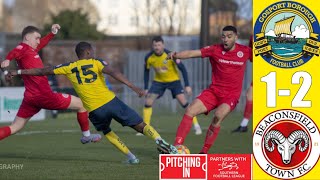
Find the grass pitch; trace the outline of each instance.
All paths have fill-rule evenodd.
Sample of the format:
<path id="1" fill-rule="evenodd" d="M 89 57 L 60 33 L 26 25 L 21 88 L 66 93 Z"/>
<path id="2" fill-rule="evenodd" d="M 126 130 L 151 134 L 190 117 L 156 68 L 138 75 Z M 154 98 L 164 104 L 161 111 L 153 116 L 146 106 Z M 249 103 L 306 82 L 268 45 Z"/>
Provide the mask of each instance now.
<path id="1" fill-rule="evenodd" d="M 104 138 L 101 142 L 97 143 L 82 145 L 80 142 L 81 133 L 77 122 L 75 113 L 59 114 L 58 119 L 53 119 L 49 118 L 43 121 L 35 122 L 29 122 L 25 128 L 16 135 L 8 137 L 7 139 L 0 141 L 0 180 L 9 179 L 30 179 L 34 180 L 39 179 L 80 179 L 91 180 L 95 179 L 122 180 L 132 179 L 139 180 L 154 180 L 159 179 L 158 174 L 158 153 L 154 142 L 146 137 L 137 137 L 134 130 L 127 127 L 123 127 L 116 122 L 112 122 L 111 127 L 126 144 L 130 149 L 140 160 L 140 165 L 130 165 L 123 163 L 127 158 L 123 155 Z M 234 112 L 223 122 L 220 133 L 215 143 L 209 153 L 229 153 L 236 154 L 252 153 L 252 132 L 237 134 L 231 134 L 230 131 L 238 126 L 243 114 Z M 151 123 L 168 142 L 173 143 L 176 129 L 182 117 L 183 113 L 161 113 L 156 111 L 153 115 Z M 212 118 L 212 113 L 208 116 L 198 116 L 199 122 L 204 131 L 202 135 L 196 137 L 192 128 L 184 144 L 190 149 L 191 153 L 198 153 L 200 150 L 204 141 L 206 130 Z M 19 166 L 24 165 L 19 169 L 15 168 L 7 169 L 13 165 Z M 92 132 L 96 132 L 93 126 L 91 125 Z M 252 124 L 248 127 L 252 130 Z M 8 123 L 0 125 L 0 126 L 7 125 Z"/>

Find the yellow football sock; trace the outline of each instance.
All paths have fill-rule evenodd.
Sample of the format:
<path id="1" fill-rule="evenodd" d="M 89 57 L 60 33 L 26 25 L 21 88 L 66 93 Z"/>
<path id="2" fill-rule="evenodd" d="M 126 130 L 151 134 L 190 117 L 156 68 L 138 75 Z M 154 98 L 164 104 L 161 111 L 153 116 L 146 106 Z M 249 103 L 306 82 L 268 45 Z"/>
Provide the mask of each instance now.
<path id="1" fill-rule="evenodd" d="M 105 136 L 111 143 L 112 144 L 119 150 L 126 155 L 131 151 L 128 148 L 116 134 L 112 131 L 110 131 L 110 132 L 105 135 Z"/>
<path id="2" fill-rule="evenodd" d="M 152 113 L 152 107 L 144 107 L 143 110 L 143 119 L 146 124 L 150 124 Z"/>
<path id="3" fill-rule="evenodd" d="M 199 125 L 198 121 L 196 116 L 194 117 L 193 118 L 193 125 L 195 126 Z"/>
<path id="4" fill-rule="evenodd" d="M 153 140 L 160 139 L 161 137 L 157 131 L 151 126 L 147 124 L 144 128 L 143 130 L 143 134 L 148 137 L 152 138 Z"/>

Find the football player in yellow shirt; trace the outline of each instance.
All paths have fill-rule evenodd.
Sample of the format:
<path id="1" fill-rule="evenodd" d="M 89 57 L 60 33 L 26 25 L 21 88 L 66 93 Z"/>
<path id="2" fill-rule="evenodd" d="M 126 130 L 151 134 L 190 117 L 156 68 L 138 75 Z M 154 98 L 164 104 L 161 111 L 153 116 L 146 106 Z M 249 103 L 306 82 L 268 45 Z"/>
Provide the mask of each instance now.
<path id="1" fill-rule="evenodd" d="M 144 88 L 147 93 L 145 101 L 145 105 L 143 111 L 143 119 L 146 124 L 150 124 L 152 112 L 152 106 L 155 100 L 163 95 L 166 89 L 170 90 L 172 94 L 172 97 L 177 99 L 181 106 L 184 108 L 188 107 L 189 104 L 186 99 L 179 75 L 178 68 L 181 72 L 184 80 L 185 90 L 188 95 L 192 95 L 192 90 L 189 84 L 188 78 L 187 71 L 185 67 L 179 59 L 170 61 L 167 61 L 166 58 L 170 51 L 166 49 L 165 50 L 164 41 L 161 36 L 157 36 L 152 39 L 152 51 L 147 54 L 145 58 L 144 84 Z M 197 135 L 203 134 L 196 117 L 194 117 L 193 122 L 195 133 Z M 151 87 L 148 91 L 149 76 L 150 68 L 153 68 L 155 72 L 155 76 L 152 83 Z"/>
<path id="2" fill-rule="evenodd" d="M 114 93 L 108 89 L 105 82 L 105 78 L 103 74 L 107 74 L 119 81 L 125 84 L 141 97 L 145 95 L 145 92 L 130 82 L 119 72 L 113 70 L 106 61 L 100 60 L 94 58 L 94 51 L 90 43 L 85 42 L 81 42 L 76 45 L 75 51 L 79 59 L 79 61 L 58 65 L 54 67 L 31 69 L 24 69 L 10 72 L 7 76 L 11 77 L 14 75 L 41 75 L 39 76 L 54 74 L 58 74 L 65 75 L 71 82 L 76 92 L 79 96 L 89 113 L 89 119 L 98 131 L 102 131 L 106 138 L 123 153 L 127 156 L 128 160 L 127 162 L 133 164 L 138 164 L 139 160 L 128 148 L 118 136 L 111 130 L 110 125 L 112 119 L 114 119 L 123 126 L 128 126 L 156 141 L 159 150 L 163 153 L 177 154 L 177 149 L 172 145 L 167 143 L 158 133 L 153 127 L 148 124 L 144 123 L 142 118 L 133 110 L 116 97 Z"/>

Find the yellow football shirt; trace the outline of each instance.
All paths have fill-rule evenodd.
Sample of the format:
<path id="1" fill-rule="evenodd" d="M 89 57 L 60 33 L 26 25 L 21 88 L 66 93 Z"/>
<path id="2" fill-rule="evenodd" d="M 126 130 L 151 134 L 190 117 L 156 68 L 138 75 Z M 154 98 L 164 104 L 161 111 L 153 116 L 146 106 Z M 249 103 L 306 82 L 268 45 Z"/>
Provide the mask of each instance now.
<path id="1" fill-rule="evenodd" d="M 161 56 L 157 56 L 155 53 L 151 53 L 147 55 L 145 61 L 146 64 L 146 68 L 149 69 L 152 67 L 154 69 L 155 73 L 154 81 L 166 83 L 175 81 L 180 80 L 179 73 L 177 68 L 177 64 L 173 61 L 165 61 L 166 58 L 169 52 L 165 50 Z"/>
<path id="2" fill-rule="evenodd" d="M 104 61 L 95 59 L 85 59 L 83 60 L 79 60 L 75 62 L 57 65 L 54 70 L 54 73 L 58 75 L 66 75 L 73 85 L 76 92 L 82 101 L 86 109 L 90 112 L 98 108 L 112 100 L 116 95 L 111 91 L 110 91 L 106 85 L 105 79 L 101 70 L 108 64 Z"/>

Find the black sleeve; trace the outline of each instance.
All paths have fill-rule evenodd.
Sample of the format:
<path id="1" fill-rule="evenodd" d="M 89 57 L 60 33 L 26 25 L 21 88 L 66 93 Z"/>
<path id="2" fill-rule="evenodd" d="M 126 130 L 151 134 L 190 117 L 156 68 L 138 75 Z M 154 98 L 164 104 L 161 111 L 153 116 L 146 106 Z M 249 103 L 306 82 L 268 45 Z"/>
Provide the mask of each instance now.
<path id="1" fill-rule="evenodd" d="M 147 62 L 149 58 L 152 54 L 153 53 L 152 51 L 150 52 L 145 56 L 144 69 L 144 89 L 147 90 L 148 88 L 149 79 L 150 69 L 147 68 Z"/>
<path id="2" fill-rule="evenodd" d="M 144 89 L 147 90 L 148 89 L 149 75 L 150 70 L 146 68 L 146 64 L 145 66 L 144 75 Z"/>
<path id="3" fill-rule="evenodd" d="M 185 84 L 185 87 L 190 85 L 189 84 L 189 83 L 187 71 L 185 67 L 182 63 L 182 62 L 177 63 L 176 61 L 176 65 L 177 64 L 179 70 L 181 71 Z"/>

